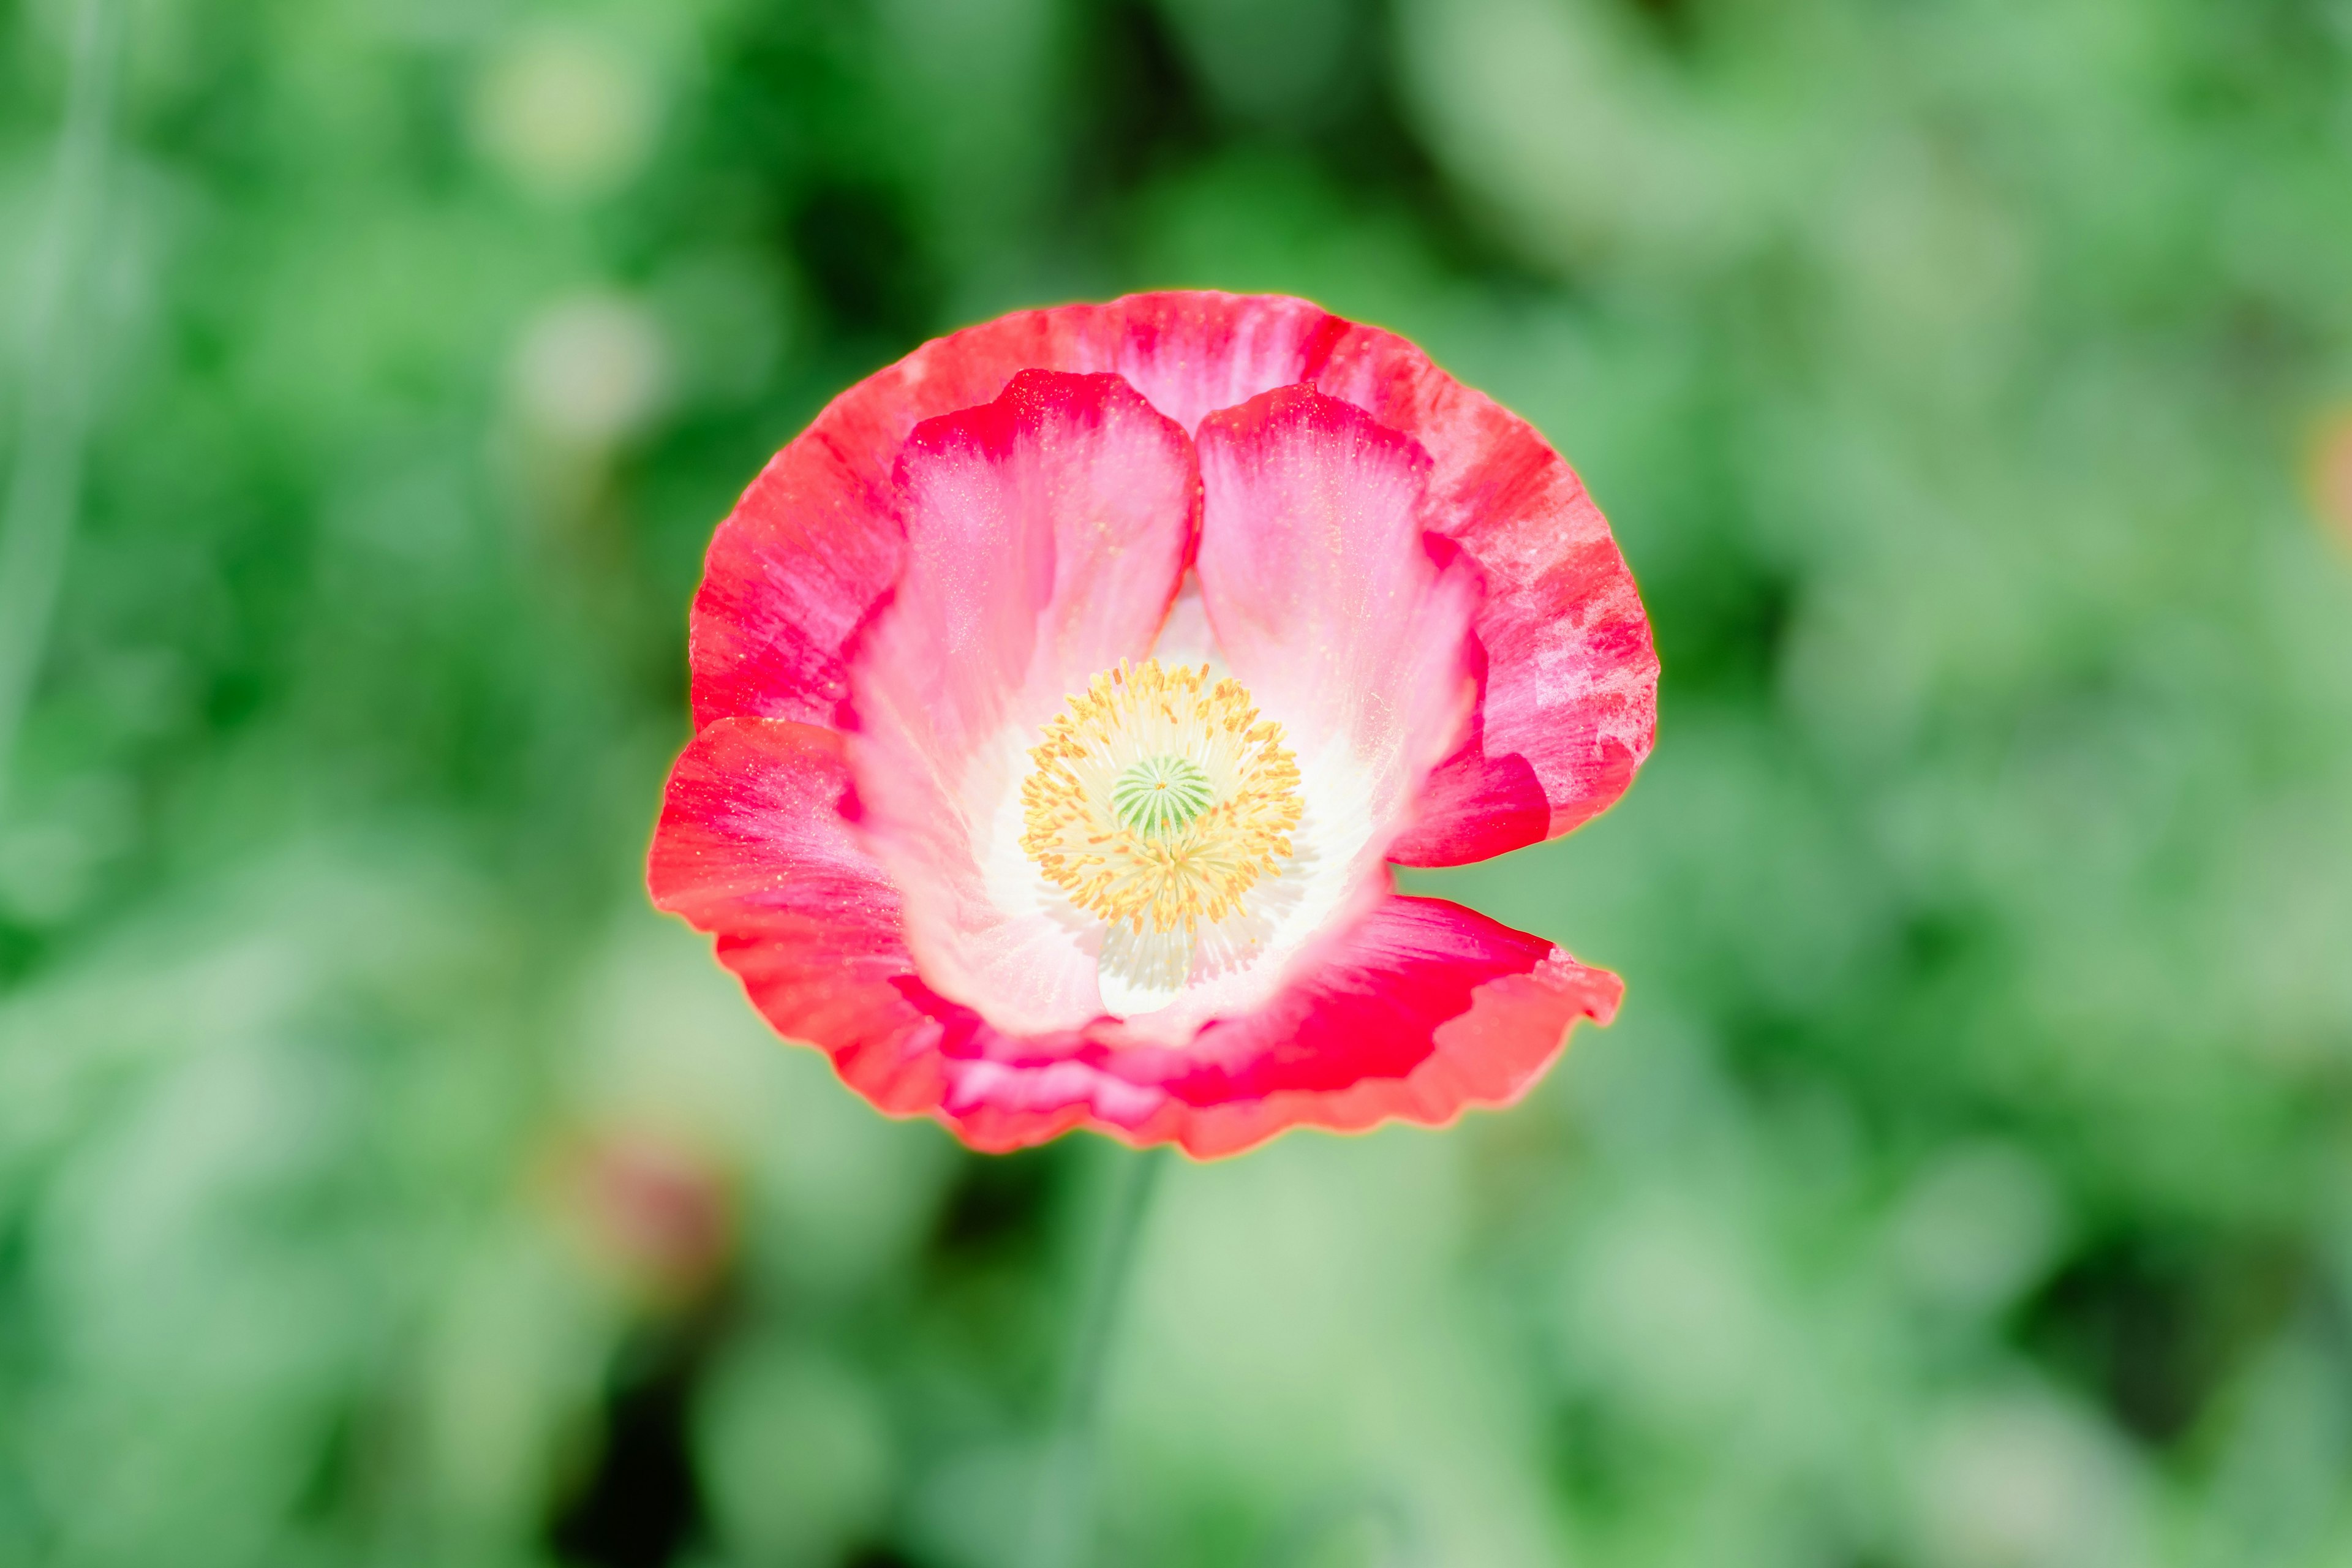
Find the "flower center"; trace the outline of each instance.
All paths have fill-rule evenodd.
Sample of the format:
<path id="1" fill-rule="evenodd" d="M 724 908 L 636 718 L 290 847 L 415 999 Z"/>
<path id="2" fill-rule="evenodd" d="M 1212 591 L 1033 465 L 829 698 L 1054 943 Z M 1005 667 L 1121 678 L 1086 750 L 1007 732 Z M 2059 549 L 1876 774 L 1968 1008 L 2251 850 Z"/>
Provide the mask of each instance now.
<path id="1" fill-rule="evenodd" d="M 1297 770 L 1275 722 L 1261 721 L 1245 688 L 1229 678 L 1209 685 L 1207 666 L 1166 669 L 1153 659 L 1100 673 L 1045 728 L 1022 793 L 1026 828 L 1021 846 L 1045 876 L 1081 908 L 1136 933 L 1192 931 L 1237 911 L 1244 895 L 1293 850 L 1289 837 L 1302 816 Z"/>
<path id="2" fill-rule="evenodd" d="M 1149 837 L 1164 838 L 1186 826 L 1214 804 L 1215 795 L 1206 771 L 1185 756 L 1160 754 L 1139 761 L 1123 771 L 1113 784 L 1110 797 L 1117 818 L 1126 826 Z"/>

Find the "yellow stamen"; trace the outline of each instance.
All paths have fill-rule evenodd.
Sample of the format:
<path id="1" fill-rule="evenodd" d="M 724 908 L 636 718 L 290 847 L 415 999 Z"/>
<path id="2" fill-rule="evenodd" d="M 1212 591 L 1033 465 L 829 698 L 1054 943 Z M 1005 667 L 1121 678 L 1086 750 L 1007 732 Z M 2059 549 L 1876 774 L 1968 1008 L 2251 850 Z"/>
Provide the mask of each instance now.
<path id="1" fill-rule="evenodd" d="M 1261 721 L 1245 688 L 1229 678 L 1208 685 L 1208 667 L 1163 668 L 1155 658 L 1100 673 L 1049 724 L 1030 754 L 1036 767 L 1022 785 L 1026 830 L 1020 843 L 1045 876 L 1081 908 L 1137 932 L 1186 931 L 1226 918 L 1261 878 L 1276 876 L 1302 814 L 1297 770 L 1275 722 Z M 1164 777 L 1199 787 L 1210 799 L 1204 809 L 1145 809 L 1135 795 L 1140 782 Z"/>

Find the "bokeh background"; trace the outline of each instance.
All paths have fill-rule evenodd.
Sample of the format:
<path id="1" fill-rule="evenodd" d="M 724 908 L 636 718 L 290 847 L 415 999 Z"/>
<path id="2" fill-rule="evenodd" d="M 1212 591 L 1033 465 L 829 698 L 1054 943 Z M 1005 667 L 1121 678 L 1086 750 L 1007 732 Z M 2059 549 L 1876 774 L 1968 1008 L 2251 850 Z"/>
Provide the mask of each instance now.
<path id="1" fill-rule="evenodd" d="M 1659 750 L 1625 803 L 1573 837 L 1474 869 L 1412 877 L 1622 972 L 1631 996 L 1523 1105 L 1440 1134 L 1294 1135 L 1245 1160 L 1165 1171 L 1103 1399 L 1101 1562 L 1136 1564 L 2102 1568 L 2352 1563 L 2352 5 L 2304 0 L 17 0 L 0 19 L 0 473 L 10 479 L 0 607 L 0 1563 L 998 1566 L 1016 1563 L 1088 1246 L 1120 1154 L 1089 1140 L 995 1161 L 867 1111 L 811 1053 L 773 1043 L 699 941 L 645 906 L 639 861 L 684 717 L 683 617 L 710 527 L 762 460 L 843 385 L 938 331 L 1011 308 L 1160 284 L 1290 290 L 1402 331 L 1545 429 L 1608 510 L 1653 610 L 1665 669 Z"/>

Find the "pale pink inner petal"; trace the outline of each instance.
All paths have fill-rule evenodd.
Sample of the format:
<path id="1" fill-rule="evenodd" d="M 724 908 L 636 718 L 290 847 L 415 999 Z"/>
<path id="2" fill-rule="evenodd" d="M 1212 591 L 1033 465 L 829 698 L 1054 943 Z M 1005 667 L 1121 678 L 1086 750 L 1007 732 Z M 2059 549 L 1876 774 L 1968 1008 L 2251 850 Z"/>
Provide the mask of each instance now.
<path id="1" fill-rule="evenodd" d="M 1198 566 L 1209 616 L 1234 675 L 1250 688 L 1265 712 L 1283 722 L 1310 783 L 1317 768 L 1348 775 L 1351 798 L 1345 803 L 1363 837 L 1358 852 L 1377 861 L 1428 770 L 1455 745 L 1475 692 L 1466 635 L 1479 590 L 1467 570 L 1439 570 L 1423 542 L 1423 498 L 1430 460 L 1417 444 L 1356 408 L 1301 386 L 1280 389 L 1206 419 L 1198 435 L 1205 504 Z"/>
<path id="2" fill-rule="evenodd" d="M 850 744 L 866 840 L 907 896 L 907 939 L 928 984 L 1010 1032 L 1035 1033 L 1076 1027 L 1101 1011 L 1095 968 L 1101 930 L 1042 879 L 1021 849 L 1020 784 L 1041 726 L 1100 670 L 1148 654 L 1174 596 L 1195 522 L 1197 472 L 1187 437 L 1118 376 L 1024 371 L 996 401 L 917 426 L 900 458 L 896 486 L 908 541 L 908 568 L 854 657 L 851 681 L 858 729 Z"/>

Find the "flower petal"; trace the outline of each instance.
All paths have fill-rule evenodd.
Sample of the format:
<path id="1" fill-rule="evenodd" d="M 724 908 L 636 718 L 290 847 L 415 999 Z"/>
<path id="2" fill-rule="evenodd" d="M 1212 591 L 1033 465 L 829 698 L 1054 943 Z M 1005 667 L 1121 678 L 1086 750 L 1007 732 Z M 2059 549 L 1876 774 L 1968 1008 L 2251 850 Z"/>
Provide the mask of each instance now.
<path id="1" fill-rule="evenodd" d="M 1246 1017 L 1212 1025 L 1185 1047 L 1159 1046 L 1108 1022 L 1092 1026 L 1084 1040 L 1022 1041 L 990 1034 L 976 1022 L 952 1046 L 941 1117 L 972 1147 L 999 1152 L 1042 1142 L 1087 1125 L 1138 1146 L 1173 1142 L 1198 1159 L 1238 1153 L 1296 1126 L 1357 1132 L 1391 1120 L 1441 1126 L 1471 1106 L 1507 1104 L 1527 1090 L 1557 1056 L 1579 1018 L 1607 1024 L 1623 994 L 1616 975 L 1582 965 L 1551 944 L 1444 900 L 1389 894 L 1308 957 L 1270 1003 Z"/>
<path id="2" fill-rule="evenodd" d="M 728 715 L 761 715 L 829 723 L 848 689 L 844 647 L 893 582 L 902 559 L 891 486 L 898 449 L 919 422 L 992 401 L 1023 369 L 1120 374 L 1189 433 L 1207 413 L 1301 378 L 1313 345 L 1347 325 L 1299 299 L 1175 291 L 1011 314 L 929 342 L 845 392 L 766 467 L 715 534 L 692 613 L 689 644 L 697 726 Z"/>
<path id="3" fill-rule="evenodd" d="M 903 539 L 887 491 L 893 459 L 917 416 L 877 395 L 874 384 L 885 373 L 843 394 L 807 430 L 772 458 L 714 533 L 689 618 L 688 649 L 694 720 L 697 729 L 727 717 L 767 717 L 830 724 L 848 690 L 844 648 L 896 579 L 903 561 Z"/>
<path id="4" fill-rule="evenodd" d="M 1210 1026 L 1186 1052 L 1192 1069 L 1164 1085 L 1190 1110 L 1174 1120 L 1173 1137 L 1196 1158 L 1239 1152 L 1295 1125 L 1358 1131 L 1390 1119 L 1439 1126 L 1472 1106 L 1514 1101 L 1549 1068 L 1580 1017 L 1605 1025 L 1613 1017 L 1623 989 L 1615 974 L 1581 965 L 1551 943 L 1444 900 L 1392 894 L 1305 964 L 1271 1004 L 1248 1017 Z"/>
<path id="5" fill-rule="evenodd" d="M 885 872 L 859 845 L 839 809 L 852 786 L 840 736 L 831 730 L 779 720 L 726 719 L 707 726 L 688 743 L 674 765 L 647 865 L 653 902 L 717 937 L 718 957 L 741 979 L 753 1002 L 780 1034 L 809 1041 L 831 1056 L 844 1079 L 884 1110 L 905 1114 L 933 1109 L 944 1089 L 935 1022 L 906 998 L 914 966 L 900 933 L 900 900 Z"/>
<path id="6" fill-rule="evenodd" d="M 1475 607 L 1475 580 L 1465 571 L 1440 571 L 1424 545 L 1422 518 L 1430 458 L 1416 443 L 1347 404 L 1297 385 L 1269 393 L 1204 420 L 1198 436 L 1205 500 L 1198 567 L 1208 615 L 1230 667 L 1268 715 L 1283 722 L 1308 789 L 1333 774 L 1349 780 L 1348 850 L 1337 858 L 1327 839 L 1324 858 L 1377 863 L 1427 771 L 1454 750 L 1475 691 L 1466 632 Z"/>
<path id="7" fill-rule="evenodd" d="M 906 442 L 898 476 L 908 561 L 893 595 L 853 655 L 851 679 L 856 730 L 849 743 L 869 844 L 905 894 L 908 941 L 928 980 L 942 995 L 980 1007 L 997 1026 L 1027 1032 L 1075 1027 L 1103 1012 L 1095 973 L 1099 931 L 1042 879 L 1021 848 L 1020 784 L 1042 725 L 1099 671 L 1147 655 L 1175 595 L 1194 531 L 1200 487 L 1191 441 L 1118 376 L 1024 371 L 993 402 L 919 425 Z"/>
<path id="8" fill-rule="evenodd" d="M 688 744 L 674 766 L 648 861 L 648 884 L 656 905 L 717 936 L 717 952 L 779 1035 L 810 1043 L 830 1056 L 845 1082 L 890 1115 L 931 1114 L 965 1137 L 943 1100 L 990 1092 L 997 1108 L 1021 1107 L 1034 1142 L 1083 1123 L 1165 1103 L 1166 1095 L 1072 1064 L 1056 1071 L 1056 1060 L 1086 1047 L 1079 1035 L 1018 1038 L 993 1029 L 977 1013 L 939 996 L 919 977 L 903 938 L 900 894 L 853 831 L 856 795 L 839 732 L 786 721 L 726 718 L 709 724 Z"/>
<path id="9" fill-rule="evenodd" d="M 1420 442 L 1432 457 L 1425 521 L 1475 560 L 1486 586 L 1474 626 L 1485 657 L 1479 708 L 1462 747 L 1426 784 L 1419 826 L 1389 851 L 1395 861 L 1415 865 L 1461 864 L 1566 833 L 1614 803 L 1653 745 L 1658 668 L 1646 612 L 1604 519 L 1574 471 L 1528 423 L 1442 372 L 1413 344 L 1381 330 L 1354 325 L 1334 339 L 1306 380 Z"/>

